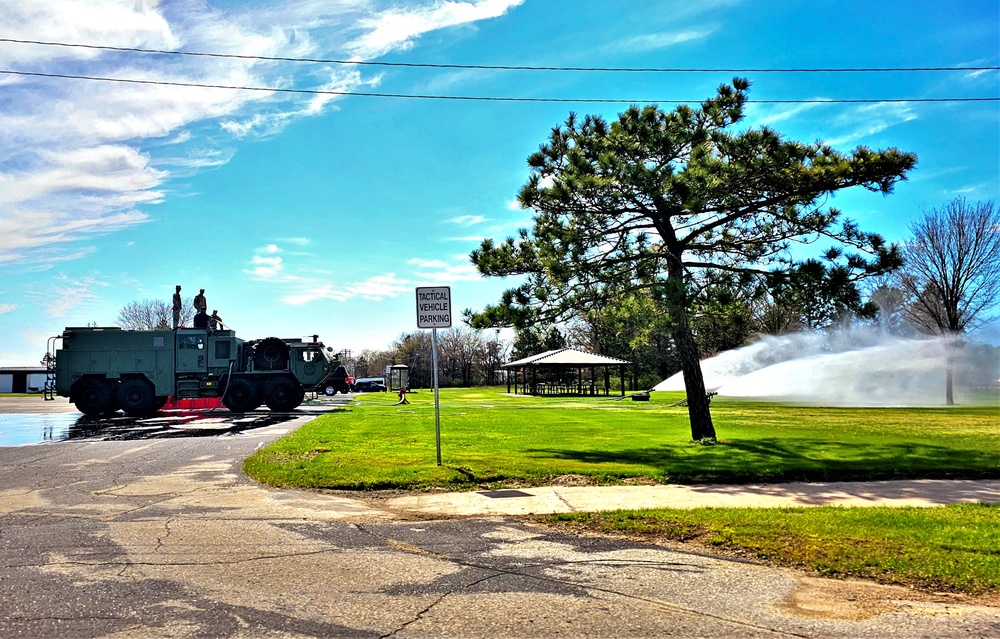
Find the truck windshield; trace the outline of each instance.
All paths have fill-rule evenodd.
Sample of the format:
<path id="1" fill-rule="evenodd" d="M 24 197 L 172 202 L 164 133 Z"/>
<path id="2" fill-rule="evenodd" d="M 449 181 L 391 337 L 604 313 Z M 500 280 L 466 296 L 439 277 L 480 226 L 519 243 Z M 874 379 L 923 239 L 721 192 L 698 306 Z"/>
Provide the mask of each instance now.
<path id="1" fill-rule="evenodd" d="M 198 335 L 180 335 L 178 338 L 178 349 L 185 350 L 199 350 L 204 349 L 204 336 Z"/>

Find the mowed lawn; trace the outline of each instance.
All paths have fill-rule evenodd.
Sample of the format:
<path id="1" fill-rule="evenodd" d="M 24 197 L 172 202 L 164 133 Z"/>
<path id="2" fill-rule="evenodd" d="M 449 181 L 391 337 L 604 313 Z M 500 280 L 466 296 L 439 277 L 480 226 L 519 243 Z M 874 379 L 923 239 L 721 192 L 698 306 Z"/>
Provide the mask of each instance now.
<path id="1" fill-rule="evenodd" d="M 320 417 L 250 457 L 243 467 L 250 476 L 270 485 L 358 489 L 424 489 L 437 486 L 451 489 L 544 484 L 564 475 L 580 475 L 595 483 L 652 482 L 735 482 L 917 478 L 1000 478 L 1000 402 L 991 396 L 986 405 L 930 408 L 829 408 L 715 398 L 712 405 L 719 445 L 705 446 L 691 441 L 686 407 L 670 406 L 684 395 L 654 391 L 651 402 L 595 398 L 511 397 L 502 388 L 482 388 L 440 390 L 442 466 L 436 466 L 433 391 L 410 393 L 411 405 L 397 406 L 395 393 L 362 394 L 348 408 Z"/>

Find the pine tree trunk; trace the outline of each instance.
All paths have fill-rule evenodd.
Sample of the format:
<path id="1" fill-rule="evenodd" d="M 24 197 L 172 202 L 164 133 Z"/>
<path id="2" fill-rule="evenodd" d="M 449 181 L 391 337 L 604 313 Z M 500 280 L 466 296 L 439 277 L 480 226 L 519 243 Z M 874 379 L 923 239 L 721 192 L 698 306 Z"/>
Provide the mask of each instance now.
<path id="1" fill-rule="evenodd" d="M 693 440 L 715 439 L 716 433 L 713 425 L 697 346 L 684 309 L 676 307 L 669 309 L 673 325 L 672 333 L 681 364 L 687 397 L 687 403 Z"/>

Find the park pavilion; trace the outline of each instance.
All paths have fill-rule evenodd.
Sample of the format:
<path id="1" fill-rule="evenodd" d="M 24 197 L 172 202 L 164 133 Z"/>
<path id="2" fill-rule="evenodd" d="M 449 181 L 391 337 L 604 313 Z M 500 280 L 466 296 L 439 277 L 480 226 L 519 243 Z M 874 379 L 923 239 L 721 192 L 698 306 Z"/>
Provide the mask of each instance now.
<path id="1" fill-rule="evenodd" d="M 617 368 L 621 382 L 621 395 L 625 394 L 625 367 L 632 362 L 568 348 L 563 348 L 534 355 L 503 365 L 507 372 L 508 391 L 517 394 L 544 395 L 572 395 L 587 396 L 610 395 L 612 369 Z"/>

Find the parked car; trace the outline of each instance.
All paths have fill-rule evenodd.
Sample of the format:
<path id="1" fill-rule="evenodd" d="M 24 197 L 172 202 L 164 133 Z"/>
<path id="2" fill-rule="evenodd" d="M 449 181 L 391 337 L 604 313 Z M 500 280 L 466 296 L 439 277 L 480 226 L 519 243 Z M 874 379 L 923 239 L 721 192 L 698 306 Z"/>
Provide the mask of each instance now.
<path id="1" fill-rule="evenodd" d="M 360 378 L 354 383 L 354 392 L 384 392 L 387 390 L 384 378 Z"/>
<path id="2" fill-rule="evenodd" d="M 323 390 L 324 394 L 328 396 L 332 396 L 339 392 L 346 394 L 353 391 L 354 378 L 350 376 L 344 366 L 339 366 L 334 372 L 328 380 Z"/>

